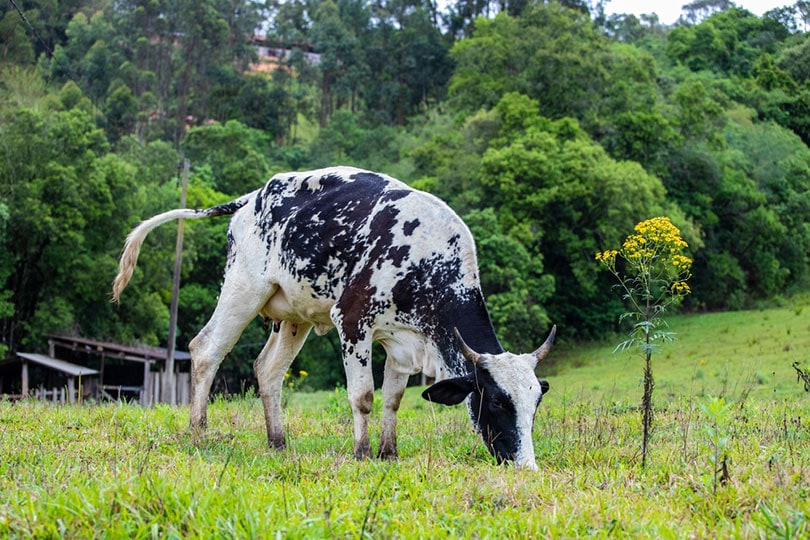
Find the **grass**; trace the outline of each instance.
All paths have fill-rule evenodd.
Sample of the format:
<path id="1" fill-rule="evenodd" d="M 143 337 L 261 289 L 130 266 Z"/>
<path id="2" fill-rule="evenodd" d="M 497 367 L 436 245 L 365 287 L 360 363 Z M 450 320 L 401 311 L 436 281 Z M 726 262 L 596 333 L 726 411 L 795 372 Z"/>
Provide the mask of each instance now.
<path id="1" fill-rule="evenodd" d="M 780 400 L 796 395 L 796 373 L 792 366 L 793 360 L 810 366 L 810 300 L 804 305 L 778 309 L 675 316 L 668 318 L 670 328 L 676 335 L 676 341 L 665 345 L 653 355 L 653 368 L 657 383 L 654 399 L 663 404 L 684 396 L 722 395 L 740 399 L 749 397 L 765 400 Z M 642 358 L 639 353 L 613 351 L 615 344 L 593 344 L 556 350 L 550 377 L 555 382 L 552 389 L 593 402 L 630 400 L 634 402 L 641 397 Z"/>
<path id="2" fill-rule="evenodd" d="M 680 340 L 654 353 L 656 419 L 648 467 L 639 467 L 641 358 L 613 354 L 610 343 L 557 350 L 548 375 L 551 387 L 536 416 L 535 440 L 539 474 L 496 466 L 470 425 L 464 409 L 437 407 L 421 400 L 418 388 L 409 389 L 400 411 L 400 461 L 353 461 L 351 421 L 343 392 L 293 393 L 285 413 L 289 447 L 283 454 L 266 449 L 261 403 L 254 397 L 213 401 L 209 413 L 209 432 L 196 437 L 187 430 L 188 409 L 160 406 L 144 410 L 134 405 L 57 406 L 35 402 L 0 402 L 0 538 L 568 538 L 585 536 L 631 538 L 802 538 L 810 534 L 810 431 L 810 397 L 797 382 L 791 363 L 810 358 L 810 308 L 797 307 L 750 312 L 673 317 L 670 323 Z M 724 414 L 710 418 L 701 406 L 722 395 L 728 403 Z M 373 438 L 378 438 L 379 412 L 373 413 Z M 719 439 L 725 439 L 720 460 L 715 458 Z M 714 463 L 726 463 L 718 475 Z"/>

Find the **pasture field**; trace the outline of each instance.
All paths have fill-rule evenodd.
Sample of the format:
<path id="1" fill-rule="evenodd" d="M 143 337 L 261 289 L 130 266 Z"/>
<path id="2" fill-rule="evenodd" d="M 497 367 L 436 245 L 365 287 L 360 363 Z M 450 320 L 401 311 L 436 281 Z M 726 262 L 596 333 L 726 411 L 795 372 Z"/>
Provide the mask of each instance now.
<path id="1" fill-rule="evenodd" d="M 614 353 L 610 344 L 575 347 L 563 343 L 539 369 L 552 385 L 536 416 L 535 442 L 539 473 L 496 466 L 470 425 L 464 407 L 446 408 L 421 401 L 419 388 L 409 389 L 399 414 L 399 462 L 353 461 L 350 415 L 344 392 L 291 393 L 285 413 L 289 447 L 283 454 L 266 449 L 261 402 L 254 396 L 214 401 L 209 410 L 209 432 L 196 436 L 187 430 L 188 409 L 163 406 L 145 409 L 132 405 L 55 406 L 36 402 L 0 402 L 0 538 L 634 538 L 805 538 L 810 533 L 810 396 L 798 382 L 791 362 L 810 364 L 810 305 L 799 303 L 788 308 L 670 318 L 679 339 L 653 354 L 656 415 L 647 468 L 640 468 L 641 357 Z M 379 433 L 379 405 L 373 414 L 372 437 Z"/>

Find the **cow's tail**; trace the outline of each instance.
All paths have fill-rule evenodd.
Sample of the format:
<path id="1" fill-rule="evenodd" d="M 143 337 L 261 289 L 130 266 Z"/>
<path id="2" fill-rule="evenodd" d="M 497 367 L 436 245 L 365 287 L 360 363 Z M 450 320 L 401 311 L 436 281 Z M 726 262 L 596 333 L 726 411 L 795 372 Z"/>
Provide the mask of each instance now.
<path id="1" fill-rule="evenodd" d="M 233 214 L 247 203 L 255 193 L 254 192 L 227 203 L 206 209 L 176 209 L 162 213 L 144 221 L 132 230 L 126 239 L 119 265 L 119 272 L 113 282 L 113 292 L 112 301 L 118 302 L 122 292 L 132 277 L 143 241 L 150 231 L 162 224 L 179 219 L 199 219 Z"/>

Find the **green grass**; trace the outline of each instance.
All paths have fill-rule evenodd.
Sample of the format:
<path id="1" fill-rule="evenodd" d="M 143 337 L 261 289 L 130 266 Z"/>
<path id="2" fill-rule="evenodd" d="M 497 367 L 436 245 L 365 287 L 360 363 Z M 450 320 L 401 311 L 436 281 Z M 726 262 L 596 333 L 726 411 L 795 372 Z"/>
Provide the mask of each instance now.
<path id="1" fill-rule="evenodd" d="M 797 382 L 791 362 L 810 360 L 810 308 L 795 308 L 671 318 L 671 326 L 680 338 L 654 354 L 656 418 L 648 467 L 640 469 L 640 358 L 613 353 L 611 344 L 559 348 L 548 368 L 551 391 L 541 405 L 534 426 L 538 474 L 495 465 L 471 427 L 463 407 L 443 408 L 421 401 L 418 388 L 409 389 L 400 411 L 400 460 L 396 463 L 352 460 L 351 420 L 343 392 L 292 393 L 285 411 L 289 448 L 280 454 L 266 448 L 261 403 L 254 397 L 215 401 L 210 408 L 208 433 L 197 438 L 187 430 L 188 409 L 162 406 L 146 409 L 131 405 L 57 406 L 35 402 L 0 402 L 0 538 L 564 538 L 581 537 L 658 538 L 717 537 L 798 538 L 810 535 L 810 431 L 810 397 Z M 715 480 L 710 422 L 700 405 L 721 393 L 732 405 L 716 426 L 725 443 L 727 478 Z M 379 412 L 373 412 L 373 439 L 379 435 Z"/>
<path id="2" fill-rule="evenodd" d="M 796 307 L 751 311 L 675 316 L 668 318 L 669 330 L 675 333 L 676 340 L 663 346 L 653 354 L 653 366 L 656 383 L 655 397 L 660 404 L 686 396 L 723 395 L 734 399 L 755 398 L 762 400 L 779 400 L 797 395 L 796 373 L 792 366 L 794 360 L 810 367 L 810 302 Z M 549 377 L 553 391 L 559 390 L 568 397 L 596 402 L 640 401 L 643 356 L 636 352 L 614 352 L 615 346 L 623 338 L 617 338 L 614 343 L 570 346 L 555 350 Z"/>

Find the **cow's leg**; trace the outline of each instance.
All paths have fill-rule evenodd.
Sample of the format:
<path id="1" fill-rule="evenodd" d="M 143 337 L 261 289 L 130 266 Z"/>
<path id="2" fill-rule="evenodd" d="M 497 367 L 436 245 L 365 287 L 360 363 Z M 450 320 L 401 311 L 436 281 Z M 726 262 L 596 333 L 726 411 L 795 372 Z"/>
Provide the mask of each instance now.
<path id="1" fill-rule="evenodd" d="M 347 380 L 347 392 L 353 415 L 354 425 L 354 458 L 363 459 L 370 457 L 371 449 L 368 431 L 368 418 L 373 406 L 374 394 L 374 388 L 371 364 L 371 340 L 369 339 L 358 342 L 347 342 L 341 334 L 344 364 Z"/>
<path id="2" fill-rule="evenodd" d="M 313 325 L 303 324 L 297 324 L 297 332 L 293 332 L 293 324 L 288 321 L 281 321 L 278 331 L 272 333 L 266 344 L 254 363 L 254 368 L 258 381 L 265 414 L 268 444 L 271 448 L 280 449 L 285 448 L 285 440 L 281 414 L 281 395 L 285 373 L 301 349 Z"/>
<path id="3" fill-rule="evenodd" d="M 211 386 L 217 370 L 225 356 L 233 347 L 249 322 L 255 318 L 273 291 L 259 290 L 245 286 L 244 282 L 237 284 L 232 275 L 227 273 L 215 311 L 209 321 L 189 345 L 192 367 L 192 383 L 190 425 L 192 429 L 205 429 L 207 422 L 207 405 Z"/>
<path id="4" fill-rule="evenodd" d="M 386 360 L 382 389 L 383 407 L 381 436 L 378 457 L 385 459 L 397 459 L 397 449 L 396 429 L 397 423 L 397 414 L 409 377 L 409 373 L 403 372 L 399 369 L 397 361 L 389 354 Z"/>

